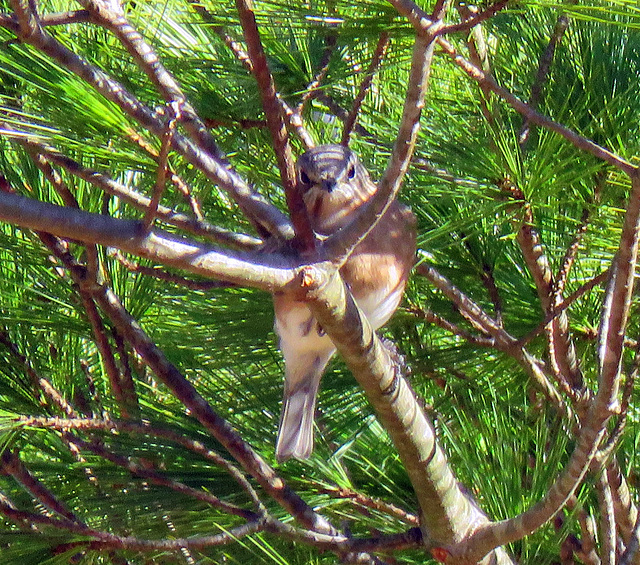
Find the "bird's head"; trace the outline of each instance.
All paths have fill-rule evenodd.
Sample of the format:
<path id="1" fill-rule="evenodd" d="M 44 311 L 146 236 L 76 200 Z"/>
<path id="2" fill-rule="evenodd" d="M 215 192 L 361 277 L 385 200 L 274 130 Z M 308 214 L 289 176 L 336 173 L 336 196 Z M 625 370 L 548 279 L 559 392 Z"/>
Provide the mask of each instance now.
<path id="1" fill-rule="evenodd" d="M 367 171 L 354 153 L 349 148 L 339 145 L 321 145 L 309 150 L 298 159 L 297 166 L 298 180 L 314 229 L 321 233 L 327 233 L 336 229 L 347 223 L 348 215 L 356 208 L 369 199 L 376 189 L 376 185 L 371 180 Z"/>

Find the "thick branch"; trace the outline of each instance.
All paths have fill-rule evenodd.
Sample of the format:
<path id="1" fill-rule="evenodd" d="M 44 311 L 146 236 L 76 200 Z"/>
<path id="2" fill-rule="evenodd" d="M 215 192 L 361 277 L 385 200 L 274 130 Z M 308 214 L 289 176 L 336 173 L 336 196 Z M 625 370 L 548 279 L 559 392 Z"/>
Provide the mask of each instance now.
<path id="1" fill-rule="evenodd" d="M 481 525 L 488 522 L 487 518 L 461 488 L 450 469 L 444 454 L 437 444 L 433 428 L 397 365 L 375 334 L 348 292 L 341 278 L 325 264 L 319 267 L 309 267 L 305 269 L 302 283 L 307 292 L 310 307 L 321 325 L 334 342 L 357 381 L 362 386 L 398 451 L 415 490 L 422 513 L 422 527 L 425 538 L 436 544 L 457 543 Z M 506 555 L 499 550 L 500 563 L 512 563 Z"/>
<path id="2" fill-rule="evenodd" d="M 271 291 L 281 288 L 294 279 L 293 265 L 286 258 L 276 255 L 262 255 L 227 251 L 223 252 L 209 246 L 157 230 L 145 231 L 140 222 L 113 218 L 38 201 L 15 194 L 0 192 L 0 220 L 21 227 L 47 232 L 59 237 L 115 247 L 132 254 L 208 277 Z"/>

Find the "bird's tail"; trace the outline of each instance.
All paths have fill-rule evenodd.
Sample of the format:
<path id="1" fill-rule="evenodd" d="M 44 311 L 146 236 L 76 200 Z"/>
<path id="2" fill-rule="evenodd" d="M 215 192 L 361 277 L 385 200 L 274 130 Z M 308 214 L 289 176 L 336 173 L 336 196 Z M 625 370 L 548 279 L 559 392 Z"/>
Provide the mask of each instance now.
<path id="1" fill-rule="evenodd" d="M 292 373 L 292 369 L 296 372 L 295 368 L 287 366 L 287 371 L 284 388 L 283 404 L 276 447 L 276 457 L 279 462 L 285 461 L 290 458 L 306 459 L 312 454 L 314 443 L 314 436 L 313 429 L 316 401 L 320 380 L 325 367 L 333 353 L 333 349 L 325 355 L 316 356 L 304 367 L 296 367 L 303 370 L 302 378 Z"/>

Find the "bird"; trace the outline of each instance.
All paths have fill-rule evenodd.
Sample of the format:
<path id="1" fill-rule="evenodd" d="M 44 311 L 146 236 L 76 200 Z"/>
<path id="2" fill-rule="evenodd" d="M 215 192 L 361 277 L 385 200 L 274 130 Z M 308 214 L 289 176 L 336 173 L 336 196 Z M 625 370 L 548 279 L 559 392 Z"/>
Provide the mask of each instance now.
<path id="1" fill-rule="evenodd" d="M 311 455 L 314 443 L 313 428 L 316 402 L 320 381 L 326 367 L 337 349 L 319 325 L 308 306 L 290 293 L 280 292 L 274 295 L 275 327 L 285 364 L 283 403 L 276 446 L 276 458 L 280 463 L 292 458 L 303 460 Z M 409 274 L 415 260 L 416 242 L 416 218 L 408 207 L 394 200 L 378 223 L 356 247 L 340 270 L 340 274 L 352 294 L 354 299 L 374 329 L 378 329 L 388 321 L 400 303 Z M 321 238 L 329 236 L 350 222 L 359 208 L 375 194 L 377 187 L 354 152 L 346 146 L 330 144 L 313 147 L 300 156 L 296 164 L 297 179 L 313 231 Z"/>

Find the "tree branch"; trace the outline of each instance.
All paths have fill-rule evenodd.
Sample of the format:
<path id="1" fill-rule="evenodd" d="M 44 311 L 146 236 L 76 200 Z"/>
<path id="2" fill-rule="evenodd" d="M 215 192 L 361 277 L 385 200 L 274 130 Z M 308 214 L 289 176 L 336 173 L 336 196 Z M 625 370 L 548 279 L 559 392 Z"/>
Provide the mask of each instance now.
<path id="1" fill-rule="evenodd" d="M 52 163 L 64 169 L 73 175 L 91 184 L 108 194 L 115 196 L 138 210 L 146 211 L 151 205 L 151 199 L 115 181 L 106 174 L 84 166 L 53 148 L 43 143 L 38 142 L 22 133 L 12 128 L 6 123 L 0 120 L 1 133 L 25 147 L 29 151 L 38 153 Z M 212 241 L 239 249 L 255 249 L 262 245 L 262 241 L 245 234 L 239 234 L 211 224 L 205 221 L 192 218 L 159 204 L 156 210 L 157 215 L 163 222 L 177 227 L 195 235 L 203 236 Z"/>
<path id="2" fill-rule="evenodd" d="M 287 203 L 294 229 L 297 242 L 302 252 L 312 252 L 315 248 L 315 237 L 296 176 L 294 160 L 281 107 L 273 78 L 268 66 L 254 14 L 246 0 L 236 0 L 235 3 L 240 19 L 248 49 L 248 53 L 252 66 L 253 74 L 258 85 L 265 114 L 284 190 Z"/>
<path id="3" fill-rule="evenodd" d="M 363 388 L 383 425 L 391 437 L 413 485 L 421 510 L 421 528 L 426 539 L 435 544 L 456 543 L 488 519 L 460 487 L 449 467 L 445 455 L 437 444 L 433 428 L 398 367 L 380 341 L 348 292 L 337 272 L 332 273 L 324 265 L 305 267 L 302 285 L 307 292 L 308 303 L 320 325 L 332 339 L 356 379 Z M 495 552 L 501 563 L 512 563 L 502 550 Z"/>
<path id="4" fill-rule="evenodd" d="M 289 220 L 274 206 L 249 187 L 241 177 L 220 158 L 220 154 L 209 142 L 210 138 L 204 129 L 200 128 L 197 121 L 191 120 L 193 126 L 202 137 L 206 150 L 178 133 L 173 137 L 173 148 L 230 195 L 253 222 L 267 229 L 269 233 L 283 239 L 287 239 L 293 236 Z M 164 122 L 121 85 L 103 71 L 88 63 L 63 45 L 38 26 L 29 24 L 31 20 L 27 18 L 17 34 L 22 41 L 30 44 L 47 55 L 101 93 L 104 97 L 114 103 L 124 112 L 157 136 L 162 136 L 165 129 Z M 161 76 L 162 81 L 173 80 L 165 71 Z M 165 88 L 164 93 L 175 92 Z M 169 97 L 169 101 L 173 101 L 174 97 Z M 145 69 L 149 69 L 149 61 Z"/>
<path id="5" fill-rule="evenodd" d="M 640 174 L 637 172 L 631 176 L 632 189 L 627 206 L 619 247 L 612 269 L 612 275 L 606 295 L 599 332 L 599 352 L 600 366 L 598 391 L 590 405 L 577 439 L 576 446 L 564 470 L 541 501 L 519 516 L 505 521 L 494 523 L 475 533 L 468 541 L 451 549 L 451 553 L 463 561 L 475 562 L 497 546 L 519 539 L 533 532 L 553 517 L 572 495 L 578 487 L 596 454 L 605 432 L 605 426 L 617 406 L 620 368 L 625 333 L 633 288 L 634 274 L 637 260 L 640 229 Z"/>
<path id="6" fill-rule="evenodd" d="M 610 164 L 628 175 L 633 175 L 635 170 L 634 165 L 572 130 L 537 112 L 530 106 L 496 83 L 495 79 L 459 55 L 451 43 L 442 37 L 436 37 L 437 43 L 468 76 L 491 91 L 524 116 L 531 122 L 546 128 L 563 137 L 576 147 Z M 428 36 L 432 33 L 429 29 L 432 23 L 429 15 L 411 0 L 388 0 L 412 24 L 418 35 Z"/>
<path id="7" fill-rule="evenodd" d="M 114 218 L 59 206 L 0 191 L 0 220 L 24 228 L 47 232 L 59 237 L 115 247 L 121 250 L 193 273 L 234 283 L 251 286 L 272 292 L 283 288 L 295 279 L 294 263 L 283 256 L 224 251 L 158 230 L 145 231 L 140 222 Z"/>
<path id="8" fill-rule="evenodd" d="M 35 477 L 29 471 L 19 458 L 18 454 L 9 449 L 5 449 L 0 457 L 0 470 L 9 474 L 24 488 L 28 491 L 35 500 L 53 512 L 72 522 L 79 524 L 84 523 L 44 485 Z"/>
<path id="9" fill-rule="evenodd" d="M 360 84 L 358 92 L 353 102 L 352 107 L 344 123 L 341 144 L 345 146 L 349 146 L 349 140 L 357 120 L 363 102 L 370 88 L 374 77 L 386 53 L 390 40 L 389 32 L 382 32 L 379 38 L 370 63 L 364 78 Z"/>
<path id="10" fill-rule="evenodd" d="M 353 250 L 375 226 L 397 195 L 411 160 L 417 139 L 421 114 L 427 89 L 433 55 L 435 33 L 442 23 L 436 22 L 426 37 L 416 36 L 413 51 L 411 68 L 402 119 L 392 153 L 386 169 L 378 184 L 377 190 L 368 202 L 354 217 L 351 222 L 329 237 L 321 246 L 320 253 L 322 260 L 329 260 L 339 267 L 343 265 Z"/>

